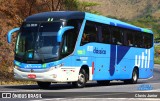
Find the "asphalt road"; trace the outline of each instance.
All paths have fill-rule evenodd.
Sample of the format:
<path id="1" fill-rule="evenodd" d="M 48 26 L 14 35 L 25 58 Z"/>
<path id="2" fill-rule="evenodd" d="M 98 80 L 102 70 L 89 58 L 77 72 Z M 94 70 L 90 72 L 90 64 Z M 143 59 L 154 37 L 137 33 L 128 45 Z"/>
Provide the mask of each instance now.
<path id="1" fill-rule="evenodd" d="M 138 80 L 138 83 L 136 84 L 125 84 L 121 81 L 113 81 L 107 86 L 100 86 L 95 82 L 88 82 L 86 87 L 84 88 L 73 88 L 72 85 L 68 84 L 52 84 L 52 86 L 48 89 L 38 89 L 40 88 L 36 85 L 14 85 L 0 86 L 0 90 L 1 94 L 0 97 L 2 97 L 2 93 L 11 93 L 12 99 L 13 97 L 17 100 L 16 98 L 18 98 L 17 95 L 20 94 L 19 97 L 23 97 L 27 96 L 28 98 L 28 94 L 32 94 L 36 97 L 37 96 L 37 98 L 42 100 L 41 97 L 48 101 L 53 100 L 52 97 L 55 100 L 64 100 L 75 101 L 78 97 L 78 100 L 82 100 L 84 101 L 83 97 L 84 98 L 90 98 L 93 100 L 97 100 L 93 98 L 108 98 L 111 100 L 118 98 L 119 98 L 120 101 L 123 100 L 125 100 L 125 98 L 129 98 L 132 100 L 134 100 L 134 98 L 140 99 L 143 98 L 143 100 L 148 100 L 154 98 L 154 100 L 160 100 L 157 98 L 160 98 L 160 65 L 155 65 L 153 78 L 146 80 Z M 38 94 L 36 95 L 34 95 L 34 94 Z M 37 100 L 35 99 L 34 99 L 32 100 Z M 85 99 L 85 100 L 86 101 L 88 100 Z M 104 100 L 102 99 L 101 99 L 102 101 Z"/>

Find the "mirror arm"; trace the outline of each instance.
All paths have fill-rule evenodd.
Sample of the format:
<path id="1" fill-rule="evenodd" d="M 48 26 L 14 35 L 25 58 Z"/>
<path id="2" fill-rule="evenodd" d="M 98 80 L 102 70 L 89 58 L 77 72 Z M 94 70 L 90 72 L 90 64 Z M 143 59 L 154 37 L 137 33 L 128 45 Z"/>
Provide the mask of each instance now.
<path id="1" fill-rule="evenodd" d="M 67 26 L 65 27 L 64 27 L 58 31 L 58 35 L 57 40 L 59 42 L 61 42 L 62 38 L 62 34 L 63 35 L 65 31 L 72 29 L 74 29 L 74 27 L 72 26 Z"/>
<path id="2" fill-rule="evenodd" d="M 19 30 L 21 28 L 17 27 L 19 28 L 15 28 L 9 31 L 7 35 L 7 39 L 8 43 L 11 43 L 11 38 L 13 33 Z"/>

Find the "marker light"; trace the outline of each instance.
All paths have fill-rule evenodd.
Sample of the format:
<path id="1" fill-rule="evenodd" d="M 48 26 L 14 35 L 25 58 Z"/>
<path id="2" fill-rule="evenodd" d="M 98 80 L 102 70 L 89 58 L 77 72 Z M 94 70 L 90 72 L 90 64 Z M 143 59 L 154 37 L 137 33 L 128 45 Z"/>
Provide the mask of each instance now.
<path id="1" fill-rule="evenodd" d="M 15 69 L 19 69 L 19 67 L 15 65 L 14 67 Z"/>
<path id="2" fill-rule="evenodd" d="M 63 64 L 60 64 L 56 66 L 50 68 L 49 71 L 56 69 L 57 69 L 63 66 L 65 64 L 61 63 Z"/>

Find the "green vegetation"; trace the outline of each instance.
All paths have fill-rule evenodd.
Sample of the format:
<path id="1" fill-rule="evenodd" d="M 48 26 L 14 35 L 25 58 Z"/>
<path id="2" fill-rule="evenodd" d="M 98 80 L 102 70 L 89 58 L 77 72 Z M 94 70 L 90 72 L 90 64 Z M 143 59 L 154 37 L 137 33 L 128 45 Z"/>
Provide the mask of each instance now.
<path id="1" fill-rule="evenodd" d="M 68 10 L 75 10 L 88 12 L 97 14 L 101 14 L 100 13 L 94 10 L 92 10 L 89 8 L 95 6 L 99 5 L 99 3 L 93 2 L 82 1 L 76 0 L 72 0 L 72 2 L 69 0 L 65 0 L 65 8 Z"/>
<path id="2" fill-rule="evenodd" d="M 160 36 L 160 18 L 154 18 L 153 16 L 149 15 L 139 18 L 129 21 L 127 22 L 137 26 L 145 28 L 150 29 L 154 32 L 154 38 L 159 38 Z"/>
<path id="3" fill-rule="evenodd" d="M 155 46 L 155 55 L 154 60 L 155 64 L 160 64 L 160 46 Z"/>
<path id="4" fill-rule="evenodd" d="M 160 42 L 160 22 L 160 18 L 156 18 L 150 15 L 146 15 L 148 16 L 144 16 L 140 18 L 132 20 L 133 21 L 129 21 L 127 22 L 137 26 L 145 28 L 150 29 L 153 31 L 154 35 L 154 39 L 159 39 L 159 40 L 156 40 Z M 156 64 L 160 64 L 160 46 L 155 46 L 155 50 L 154 55 L 155 53 L 154 62 Z"/>
<path id="5" fill-rule="evenodd" d="M 156 64 L 160 64 L 160 55 L 159 57 L 155 57 L 154 60 L 155 65 Z"/>
<path id="6" fill-rule="evenodd" d="M 154 61 L 155 64 L 160 64 L 160 56 L 155 56 Z"/>

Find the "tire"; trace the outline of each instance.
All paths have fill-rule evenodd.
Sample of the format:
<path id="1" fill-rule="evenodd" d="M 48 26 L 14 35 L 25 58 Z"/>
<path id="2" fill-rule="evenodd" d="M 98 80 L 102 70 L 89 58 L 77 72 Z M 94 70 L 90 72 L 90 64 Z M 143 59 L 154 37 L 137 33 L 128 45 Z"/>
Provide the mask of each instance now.
<path id="1" fill-rule="evenodd" d="M 87 75 L 84 69 L 81 69 L 79 73 L 78 80 L 77 82 L 72 82 L 72 84 L 74 87 L 81 88 L 85 87 L 87 80 Z"/>
<path id="2" fill-rule="evenodd" d="M 125 80 L 124 83 L 129 84 L 136 84 L 138 80 L 138 71 L 135 67 L 132 73 L 132 78 L 128 80 Z"/>
<path id="3" fill-rule="evenodd" d="M 97 81 L 98 84 L 104 86 L 109 85 L 110 81 L 108 80 L 103 80 L 101 81 Z"/>
<path id="4" fill-rule="evenodd" d="M 51 84 L 51 82 L 42 82 L 38 81 L 37 83 L 40 88 L 45 89 L 49 88 Z"/>

